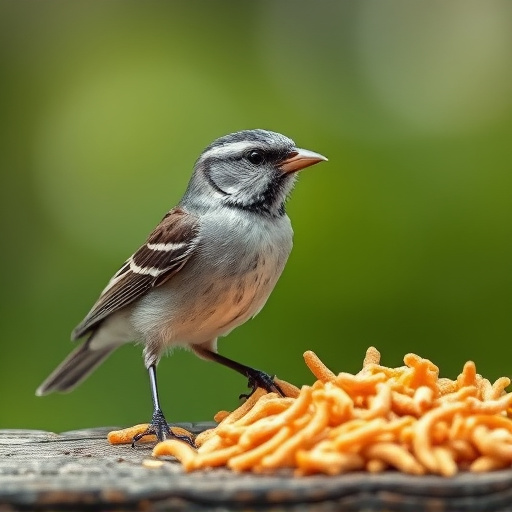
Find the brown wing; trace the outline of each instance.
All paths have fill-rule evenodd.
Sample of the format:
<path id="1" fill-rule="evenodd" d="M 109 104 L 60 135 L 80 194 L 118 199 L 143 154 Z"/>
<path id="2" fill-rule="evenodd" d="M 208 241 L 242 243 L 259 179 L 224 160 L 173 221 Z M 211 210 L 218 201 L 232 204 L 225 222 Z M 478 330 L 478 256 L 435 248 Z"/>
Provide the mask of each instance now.
<path id="1" fill-rule="evenodd" d="M 147 239 L 146 243 L 135 252 L 112 278 L 87 316 L 74 330 L 71 339 L 76 340 L 99 325 L 106 317 L 133 302 L 151 289 L 164 283 L 183 267 L 194 252 L 199 242 L 198 231 L 198 219 L 176 207 L 168 213 Z"/>

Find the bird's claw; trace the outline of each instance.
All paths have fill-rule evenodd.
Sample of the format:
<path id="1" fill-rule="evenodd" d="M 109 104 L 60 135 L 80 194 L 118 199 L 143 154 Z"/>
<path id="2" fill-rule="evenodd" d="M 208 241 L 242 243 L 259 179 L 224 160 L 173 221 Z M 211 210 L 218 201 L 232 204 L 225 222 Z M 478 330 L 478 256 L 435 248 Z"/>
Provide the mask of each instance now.
<path id="1" fill-rule="evenodd" d="M 253 395 L 257 388 L 262 388 L 269 392 L 275 392 L 284 397 L 285 394 L 280 387 L 274 380 L 275 376 L 272 376 L 263 371 L 254 369 L 250 369 L 247 373 L 248 381 L 248 387 L 252 390 L 248 393 L 240 394 L 239 399 L 245 398 L 246 399 Z"/>
<path id="2" fill-rule="evenodd" d="M 157 441 L 161 442 L 167 439 L 177 439 L 185 442 L 194 447 L 196 447 L 192 439 L 188 436 L 174 433 L 165 418 L 161 410 L 157 409 L 153 414 L 152 420 L 148 427 L 145 431 L 134 436 L 132 440 L 132 448 L 134 448 L 137 442 L 144 437 L 149 435 L 153 435 L 157 437 Z"/>

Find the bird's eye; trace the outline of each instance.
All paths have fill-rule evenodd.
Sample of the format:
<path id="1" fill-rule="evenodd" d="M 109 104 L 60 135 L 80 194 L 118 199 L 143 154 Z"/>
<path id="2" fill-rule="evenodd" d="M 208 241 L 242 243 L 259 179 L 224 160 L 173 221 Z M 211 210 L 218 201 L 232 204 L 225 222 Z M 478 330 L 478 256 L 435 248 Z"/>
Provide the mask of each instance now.
<path id="1" fill-rule="evenodd" d="M 262 152 L 257 150 L 253 150 L 248 153 L 247 158 L 251 163 L 255 165 L 259 165 L 263 163 L 264 161 L 264 156 Z"/>

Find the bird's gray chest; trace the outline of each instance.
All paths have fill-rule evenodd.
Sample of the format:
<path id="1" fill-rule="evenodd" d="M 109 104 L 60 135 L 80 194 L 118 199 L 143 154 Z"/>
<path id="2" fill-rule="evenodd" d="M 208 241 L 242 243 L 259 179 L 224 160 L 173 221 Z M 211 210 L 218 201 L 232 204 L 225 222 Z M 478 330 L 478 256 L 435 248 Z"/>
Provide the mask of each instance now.
<path id="1" fill-rule="evenodd" d="M 204 224 L 201 229 L 201 243 L 196 256 L 191 264 L 187 286 L 188 292 L 186 297 L 182 297 L 182 303 L 186 312 L 180 321 L 182 334 L 187 336 L 190 343 L 200 343 L 227 333 L 257 313 L 262 308 L 281 274 L 292 247 L 292 232 L 288 217 L 270 220 L 271 219 L 254 219 L 249 216 L 233 217 L 228 218 L 212 219 Z"/>

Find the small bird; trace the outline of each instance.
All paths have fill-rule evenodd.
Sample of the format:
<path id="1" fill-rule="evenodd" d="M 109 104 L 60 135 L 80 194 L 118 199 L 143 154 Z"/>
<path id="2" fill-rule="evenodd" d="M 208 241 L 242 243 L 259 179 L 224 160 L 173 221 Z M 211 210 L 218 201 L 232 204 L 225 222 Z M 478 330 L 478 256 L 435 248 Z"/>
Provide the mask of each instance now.
<path id="1" fill-rule="evenodd" d="M 181 346 L 193 350 L 199 357 L 220 363 L 244 375 L 253 391 L 258 387 L 281 392 L 272 377 L 266 373 L 229 359 L 217 353 L 217 339 L 256 315 L 263 307 L 282 272 L 291 250 L 293 233 L 290 221 L 285 212 L 285 202 L 294 184 L 297 171 L 327 159 L 318 153 L 298 148 L 292 140 L 278 133 L 259 129 L 235 132 L 217 139 L 203 151 L 195 164 L 193 173 L 185 193 L 179 204 L 168 212 L 140 248 L 129 258 L 111 279 L 86 317 L 72 332 L 72 340 L 87 337 L 50 375 L 36 391 L 37 395 L 70 391 L 90 374 L 110 353 L 123 344 L 136 341 L 144 343 L 144 361 L 149 374 L 154 413 L 148 429 L 134 438 L 133 444 L 145 435 L 154 434 L 160 440 L 177 436 L 172 433 L 160 406 L 157 384 L 156 367 L 163 354 L 172 347 Z"/>

